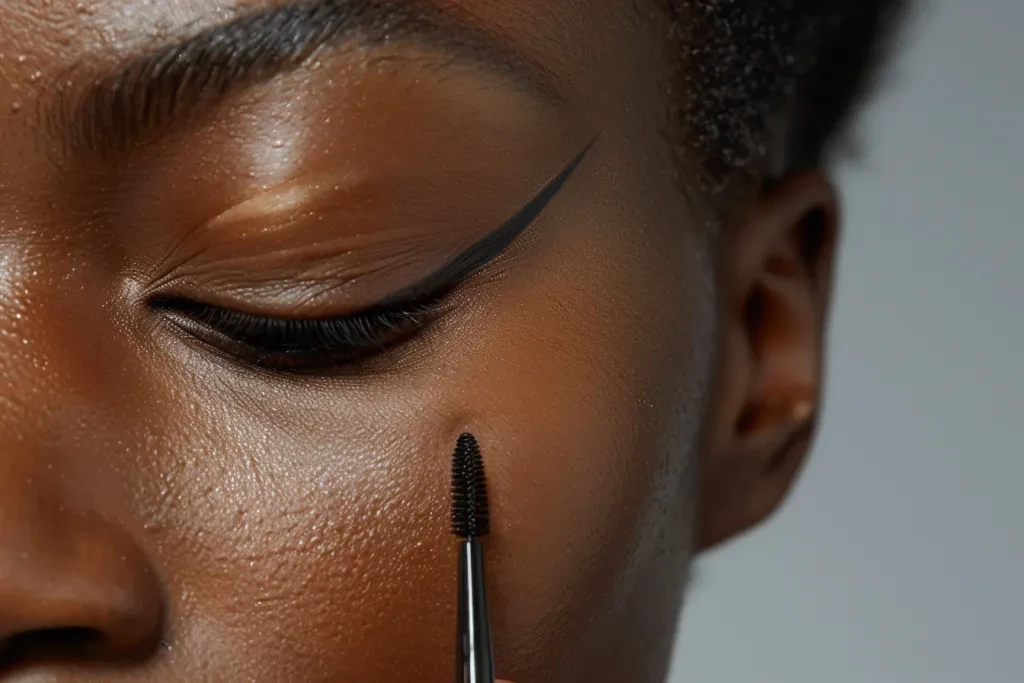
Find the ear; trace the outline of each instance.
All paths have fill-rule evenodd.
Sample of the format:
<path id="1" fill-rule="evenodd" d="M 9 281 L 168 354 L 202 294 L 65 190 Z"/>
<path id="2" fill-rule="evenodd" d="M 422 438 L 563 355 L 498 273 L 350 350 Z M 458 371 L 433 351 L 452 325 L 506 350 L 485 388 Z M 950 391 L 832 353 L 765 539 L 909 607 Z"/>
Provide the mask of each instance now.
<path id="1" fill-rule="evenodd" d="M 822 387 L 823 349 L 837 236 L 837 199 L 831 183 L 819 171 L 791 175 L 763 190 L 739 225 L 727 226 L 721 255 L 720 337 L 723 342 L 701 465 L 698 538 L 702 548 L 709 548 L 761 522 L 779 507 L 792 486 L 813 440 Z"/>

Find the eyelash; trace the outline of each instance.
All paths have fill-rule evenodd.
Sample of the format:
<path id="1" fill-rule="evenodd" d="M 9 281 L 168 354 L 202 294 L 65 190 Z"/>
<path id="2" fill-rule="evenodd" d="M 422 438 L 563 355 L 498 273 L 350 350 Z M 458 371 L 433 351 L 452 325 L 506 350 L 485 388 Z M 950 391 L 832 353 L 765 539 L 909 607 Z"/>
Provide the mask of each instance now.
<path id="1" fill-rule="evenodd" d="M 207 345 L 247 363 L 269 370 L 294 373 L 311 373 L 328 372 L 383 351 L 413 336 L 424 328 L 439 311 L 440 299 L 366 311 L 341 317 L 314 319 L 291 319 L 257 315 L 182 298 L 160 298 L 152 301 L 153 307 L 169 315 L 175 324 Z"/>

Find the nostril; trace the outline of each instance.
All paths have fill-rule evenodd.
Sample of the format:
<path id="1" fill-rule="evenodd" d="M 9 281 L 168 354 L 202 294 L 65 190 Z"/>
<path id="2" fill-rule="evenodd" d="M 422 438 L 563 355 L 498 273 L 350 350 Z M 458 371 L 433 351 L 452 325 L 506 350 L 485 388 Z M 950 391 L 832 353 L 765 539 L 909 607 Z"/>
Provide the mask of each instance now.
<path id="1" fill-rule="evenodd" d="M 103 639 L 102 633 L 96 629 L 88 628 L 58 628 L 54 629 L 48 629 L 22 635 L 21 637 L 33 642 L 33 647 L 52 652 L 61 652 L 81 654 L 88 654 L 101 646 Z"/>
<path id="2" fill-rule="evenodd" d="M 42 660 L 71 660 L 91 657 L 104 648 L 104 636 L 99 630 L 88 628 L 55 628 L 26 632 L 13 636 L 6 641 L 0 644 L 0 669 L 16 665 L 20 662 Z"/>

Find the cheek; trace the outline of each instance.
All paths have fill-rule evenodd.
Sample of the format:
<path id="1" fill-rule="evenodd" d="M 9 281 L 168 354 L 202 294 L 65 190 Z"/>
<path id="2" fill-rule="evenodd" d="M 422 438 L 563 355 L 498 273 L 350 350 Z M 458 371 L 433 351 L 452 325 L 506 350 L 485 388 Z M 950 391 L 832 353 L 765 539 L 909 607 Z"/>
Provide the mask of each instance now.
<path id="1" fill-rule="evenodd" d="M 539 343 L 532 348 L 509 350 L 506 368 L 492 370 L 509 392 L 481 405 L 478 433 L 482 443 L 493 443 L 488 462 L 492 489 L 493 533 L 490 556 L 496 633 L 503 637 L 504 655 L 517 654 L 512 671 L 526 680 L 551 666 L 572 670 L 569 653 L 585 653 L 594 643 L 594 632 L 604 628 L 604 620 L 632 591 L 630 572 L 646 504 L 655 484 L 651 464 L 658 449 L 657 438 L 640 427 L 651 418 L 632 382 L 624 382 L 620 367 L 607 363 L 602 341 L 591 337 L 583 346 L 561 345 L 558 350 Z M 545 329 L 551 333 L 570 321 L 563 318 Z"/>
<path id="2" fill-rule="evenodd" d="M 692 461 L 704 384 L 710 369 L 699 364 L 709 350 L 692 325 L 705 313 L 692 283 L 700 265 L 691 261 L 696 248 L 651 250 L 622 224 L 608 224 L 595 215 L 587 225 L 597 246 L 592 250 L 554 244 L 545 252 L 552 263 L 507 289 L 517 291 L 518 315 L 501 315 L 480 324 L 489 331 L 481 346 L 489 349 L 463 382 L 472 389 L 474 407 L 461 419 L 484 445 L 492 496 L 493 535 L 489 553 L 496 633 L 501 639 L 508 676 L 525 680 L 575 680 L 601 671 L 600 661 L 616 663 L 638 648 L 654 648 L 655 633 L 676 618 L 672 597 L 684 581 L 690 541 Z"/>
<path id="3" fill-rule="evenodd" d="M 454 556 L 447 532 L 446 500 L 447 484 L 442 456 L 421 439 L 405 436 L 416 431 L 400 412 L 353 410 L 351 406 L 321 403 L 319 408 L 288 408 L 271 397 L 264 406 L 279 406 L 263 419 L 232 417 L 232 438 L 210 440 L 194 432 L 187 437 L 191 454 L 201 462 L 189 469 L 186 462 L 158 494 L 164 513 L 149 526 L 158 531 L 154 539 L 174 585 L 178 649 L 173 654 L 184 662 L 214 662 L 221 680 L 245 674 L 255 680 L 389 680 L 423 674 L 423 666 L 451 663 L 452 659 L 437 656 L 452 646 L 450 629 L 441 629 L 454 614 Z M 308 421 L 310 429 L 298 429 L 296 423 Z"/>

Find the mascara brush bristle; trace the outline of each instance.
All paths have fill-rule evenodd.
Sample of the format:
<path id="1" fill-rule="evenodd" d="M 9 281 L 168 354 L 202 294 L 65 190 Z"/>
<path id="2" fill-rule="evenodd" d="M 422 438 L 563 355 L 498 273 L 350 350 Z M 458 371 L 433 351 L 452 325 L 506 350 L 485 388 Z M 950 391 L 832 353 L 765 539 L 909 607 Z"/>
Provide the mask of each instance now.
<path id="1" fill-rule="evenodd" d="M 464 433 L 459 436 L 453 455 L 452 470 L 452 533 L 462 538 L 469 539 L 487 535 L 489 531 L 489 519 L 486 484 L 482 458 L 479 446 L 474 436 L 468 433 Z"/>

